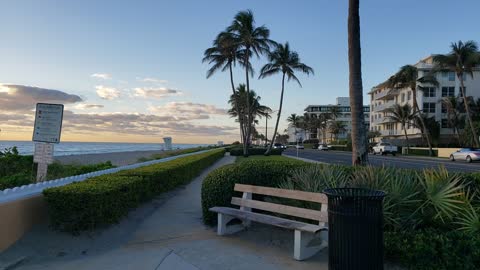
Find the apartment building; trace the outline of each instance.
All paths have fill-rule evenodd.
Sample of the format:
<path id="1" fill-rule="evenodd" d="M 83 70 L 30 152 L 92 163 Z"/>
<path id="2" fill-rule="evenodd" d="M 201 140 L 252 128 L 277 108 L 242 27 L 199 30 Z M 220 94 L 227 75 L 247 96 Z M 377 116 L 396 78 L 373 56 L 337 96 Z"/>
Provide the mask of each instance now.
<path id="1" fill-rule="evenodd" d="M 335 106 L 339 114 L 335 120 L 335 121 L 339 121 L 345 124 L 345 130 L 337 135 L 337 139 L 346 139 L 351 132 L 352 125 L 351 124 L 351 114 L 350 101 L 349 97 L 336 97 L 336 104 L 322 105 L 308 105 L 305 109 L 305 114 L 312 118 L 318 118 L 322 114 L 326 113 L 330 113 Z M 330 143 L 334 137 L 327 128 L 325 136 L 322 133 L 322 129 L 313 129 L 311 130 L 301 131 L 300 135 L 301 134 L 304 139 L 319 139 L 322 143 L 324 136 L 327 140 L 323 143 Z M 364 106 L 363 110 L 364 112 L 366 127 L 367 131 L 369 128 L 370 110 L 370 106 Z M 290 133 L 294 131 L 293 127 L 288 129 L 289 134 L 290 139 L 288 140 L 293 142 L 295 139 L 295 135 Z M 297 129 L 297 134 L 299 134 L 299 129 Z"/>
<path id="2" fill-rule="evenodd" d="M 392 122 L 389 118 L 386 110 L 396 104 L 403 105 L 408 103 L 413 107 L 413 95 L 412 90 L 408 88 L 400 89 L 394 89 L 383 86 L 376 86 L 370 92 L 370 130 L 377 131 L 381 134 L 380 139 L 391 141 L 401 145 L 404 144 L 404 132 L 401 124 Z M 460 97 L 460 82 L 454 72 L 443 71 L 435 74 L 438 84 L 437 86 L 425 84 L 421 85 L 425 90 L 417 90 L 417 101 L 419 108 L 429 117 L 435 117 L 435 119 L 440 125 L 440 142 L 449 142 L 453 133 L 453 129 L 449 127 L 446 110 L 441 101 L 443 97 L 455 96 Z M 464 76 L 465 95 L 474 97 L 475 99 L 480 98 L 480 69 L 474 70 L 473 78 L 469 75 Z M 433 67 L 432 55 L 421 60 L 413 66 L 417 67 L 419 78 L 430 72 Z M 422 139 L 420 130 L 411 124 L 407 126 L 407 133 L 412 144 L 421 144 Z"/>

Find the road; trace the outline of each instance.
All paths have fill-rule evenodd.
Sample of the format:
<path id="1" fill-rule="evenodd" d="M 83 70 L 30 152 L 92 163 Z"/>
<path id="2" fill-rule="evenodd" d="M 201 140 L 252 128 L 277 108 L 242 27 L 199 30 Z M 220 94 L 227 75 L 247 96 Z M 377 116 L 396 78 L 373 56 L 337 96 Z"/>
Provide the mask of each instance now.
<path id="1" fill-rule="evenodd" d="M 398 168 L 415 169 L 420 170 L 426 168 L 438 168 L 439 166 L 443 166 L 452 172 L 480 172 L 480 163 L 467 163 L 458 161 L 452 162 L 447 159 L 437 158 L 402 156 L 390 156 L 392 155 L 385 156 L 373 155 L 369 154 L 369 163 L 374 166 L 392 166 Z M 322 151 L 314 149 L 304 149 L 299 151 L 298 149 L 299 157 L 312 160 L 333 164 L 351 165 L 351 152 L 335 151 Z M 284 151 L 284 155 L 296 156 L 296 149 L 290 148 Z"/>

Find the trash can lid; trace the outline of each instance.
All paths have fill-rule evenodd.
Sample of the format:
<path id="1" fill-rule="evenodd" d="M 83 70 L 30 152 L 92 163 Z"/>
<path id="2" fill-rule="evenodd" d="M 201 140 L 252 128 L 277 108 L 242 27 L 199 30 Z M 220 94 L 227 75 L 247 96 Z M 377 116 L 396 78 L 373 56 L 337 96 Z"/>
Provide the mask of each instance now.
<path id="1" fill-rule="evenodd" d="M 382 198 L 386 196 L 386 192 L 383 191 L 364 188 L 327 188 L 329 189 L 325 189 L 321 192 L 327 195 L 327 197 L 352 197 L 373 198 Z"/>

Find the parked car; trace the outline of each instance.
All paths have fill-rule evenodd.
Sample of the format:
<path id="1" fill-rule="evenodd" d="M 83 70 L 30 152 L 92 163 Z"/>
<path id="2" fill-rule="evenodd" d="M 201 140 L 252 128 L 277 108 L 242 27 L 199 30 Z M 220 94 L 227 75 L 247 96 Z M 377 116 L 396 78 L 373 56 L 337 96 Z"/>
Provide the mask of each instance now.
<path id="1" fill-rule="evenodd" d="M 463 148 L 454 152 L 450 155 L 450 160 L 453 161 L 460 160 L 465 161 L 469 163 L 480 160 L 480 149 L 472 148 Z"/>
<path id="2" fill-rule="evenodd" d="M 304 149 L 304 145 L 299 145 L 301 144 L 295 146 L 297 150 L 298 149 Z"/>
<path id="3" fill-rule="evenodd" d="M 288 148 L 284 145 L 280 143 L 275 143 L 273 146 L 274 149 L 285 149 Z"/>
<path id="4" fill-rule="evenodd" d="M 382 143 L 377 143 L 372 149 L 374 155 L 378 154 L 383 155 L 392 154 L 394 157 L 398 151 L 398 147 L 386 142 L 380 142 Z"/>
<path id="5" fill-rule="evenodd" d="M 329 149 L 328 145 L 326 144 L 320 144 L 318 147 L 319 150 L 324 151 L 328 151 Z"/>

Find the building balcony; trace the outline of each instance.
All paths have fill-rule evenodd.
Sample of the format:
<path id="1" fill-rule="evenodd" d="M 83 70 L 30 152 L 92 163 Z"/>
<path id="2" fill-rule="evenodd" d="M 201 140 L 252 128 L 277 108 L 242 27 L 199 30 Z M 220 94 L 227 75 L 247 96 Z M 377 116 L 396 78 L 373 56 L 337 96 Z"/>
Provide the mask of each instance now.
<path id="1" fill-rule="evenodd" d="M 381 130 L 380 132 L 381 136 L 396 136 L 401 135 L 403 134 L 401 130 Z"/>
<path id="2" fill-rule="evenodd" d="M 374 107 L 373 106 L 373 111 L 378 112 L 380 112 L 392 107 L 396 103 L 393 100 L 392 101 L 386 102 L 382 104 L 378 105 Z"/>

